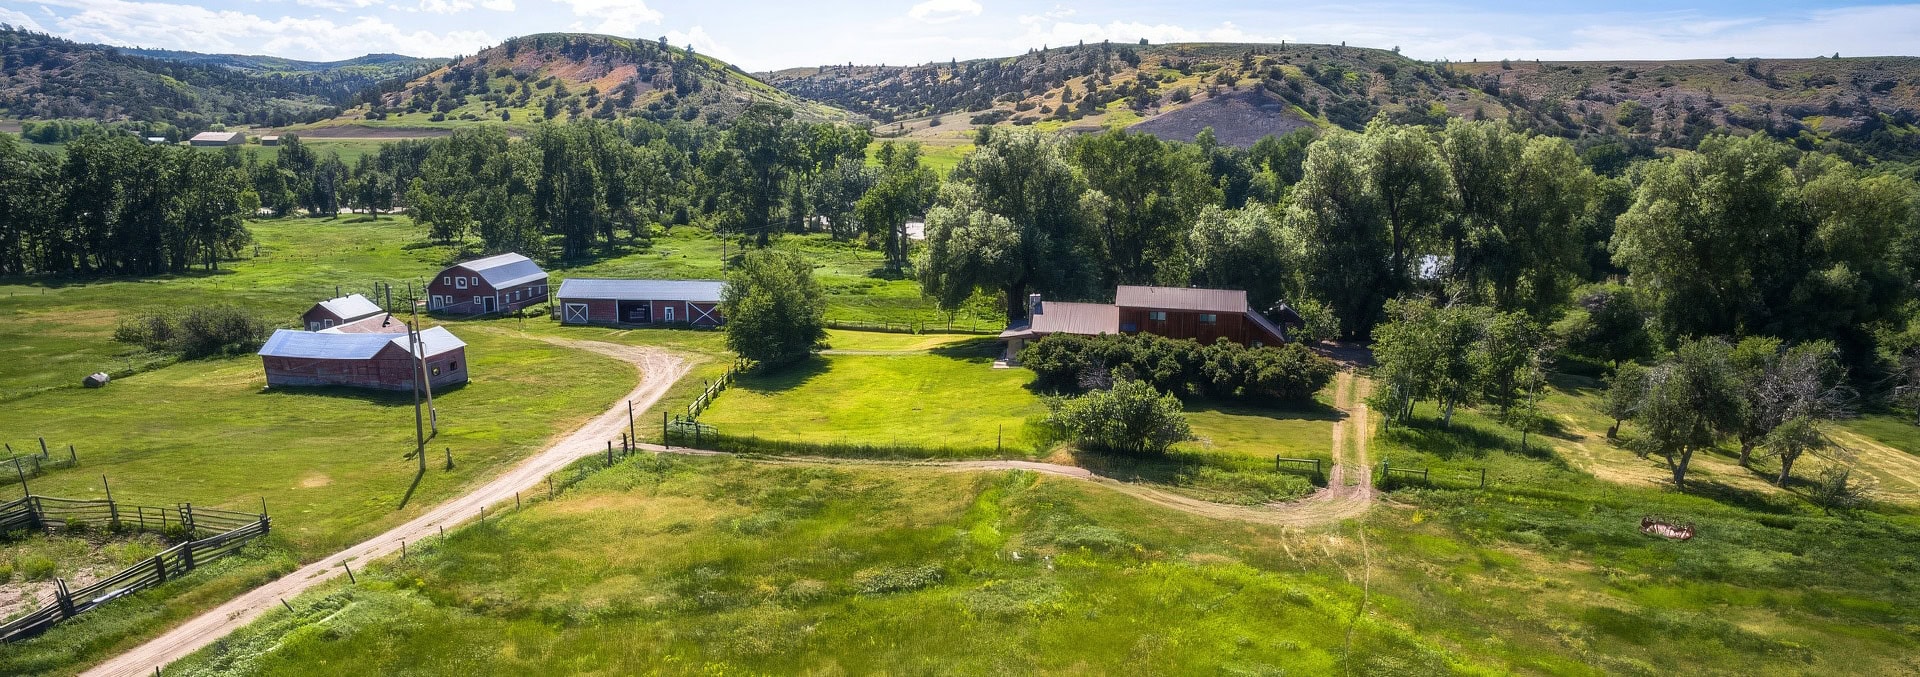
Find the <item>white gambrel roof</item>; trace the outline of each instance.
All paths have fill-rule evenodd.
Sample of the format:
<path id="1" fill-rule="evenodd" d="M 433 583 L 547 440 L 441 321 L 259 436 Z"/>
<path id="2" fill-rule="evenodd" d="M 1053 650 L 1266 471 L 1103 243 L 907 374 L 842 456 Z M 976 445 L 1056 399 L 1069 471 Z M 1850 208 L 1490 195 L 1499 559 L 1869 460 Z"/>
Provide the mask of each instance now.
<path id="1" fill-rule="evenodd" d="M 539 266 L 527 257 L 516 253 L 505 253 L 456 264 L 477 274 L 495 289 L 502 289 L 544 279 L 548 276 Z"/>
<path id="2" fill-rule="evenodd" d="M 373 358 L 390 344 L 410 353 L 407 334 L 370 334 L 315 332 L 279 329 L 268 340 L 258 353 L 262 356 L 307 359 L 329 359 L 352 360 Z M 425 355 L 429 358 L 467 345 L 443 327 L 432 327 L 420 332 Z"/>
<path id="3" fill-rule="evenodd" d="M 317 305 L 338 317 L 343 321 L 349 322 L 381 313 L 382 309 L 376 304 L 364 296 L 356 293 L 342 297 L 321 301 Z"/>

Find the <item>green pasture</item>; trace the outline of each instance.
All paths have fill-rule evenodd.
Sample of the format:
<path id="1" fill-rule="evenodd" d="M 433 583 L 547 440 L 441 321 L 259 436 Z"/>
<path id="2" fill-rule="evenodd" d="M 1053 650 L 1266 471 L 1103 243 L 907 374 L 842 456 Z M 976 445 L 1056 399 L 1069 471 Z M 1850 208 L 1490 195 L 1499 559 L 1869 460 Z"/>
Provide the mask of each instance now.
<path id="1" fill-rule="evenodd" d="M 340 581 L 301 596 L 237 634 L 166 671 L 178 675 L 651 673 L 1234 674 L 1903 674 L 1915 670 L 1920 643 L 1912 632 L 1920 602 L 1902 575 L 1920 559 L 1920 530 L 1909 520 L 1775 515 L 1647 489 L 1567 495 L 1554 492 L 1406 489 L 1364 519 L 1308 530 L 1255 526 L 1179 513 L 1083 482 L 1017 472 L 947 473 L 901 468 L 759 465 L 744 461 L 641 456 L 591 474 L 563 492 L 373 567 L 355 585 Z M 1649 507 L 1686 512 L 1703 534 L 1684 544 L 1638 534 L 1638 516 Z"/>

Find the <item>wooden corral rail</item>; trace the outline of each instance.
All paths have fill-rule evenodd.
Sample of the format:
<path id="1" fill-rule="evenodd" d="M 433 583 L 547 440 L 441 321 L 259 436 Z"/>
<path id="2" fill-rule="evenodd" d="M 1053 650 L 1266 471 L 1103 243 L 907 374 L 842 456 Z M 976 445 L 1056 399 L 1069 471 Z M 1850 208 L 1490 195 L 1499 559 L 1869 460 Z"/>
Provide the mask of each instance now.
<path id="1" fill-rule="evenodd" d="M 733 382 L 739 373 L 745 370 L 748 363 L 741 358 L 730 365 L 722 377 L 707 384 L 703 392 L 688 405 L 686 417 L 690 420 L 695 419 L 709 407 L 713 400 Z"/>
<path id="2" fill-rule="evenodd" d="M 1429 469 L 1399 468 L 1392 467 L 1389 461 L 1383 460 L 1381 464 L 1381 483 L 1390 485 L 1395 472 L 1409 477 L 1418 476 L 1423 482 L 1430 483 L 1434 480 Z M 1458 478 L 1470 483 L 1477 482 L 1477 487 L 1484 490 L 1487 485 L 1487 477 L 1485 468 L 1481 468 L 1476 471 L 1462 473 Z"/>
<path id="3" fill-rule="evenodd" d="M 1324 478 L 1322 460 L 1315 458 L 1291 458 L 1275 455 L 1275 468 L 1277 472 L 1286 470 L 1282 464 L 1291 464 L 1296 470 L 1304 470 L 1309 464 L 1312 468 L 1312 476 L 1316 478 Z"/>
<path id="4" fill-rule="evenodd" d="M 932 323 L 922 320 L 893 321 L 887 320 L 878 321 L 840 320 L 828 319 L 825 326 L 834 329 L 916 334 L 938 333 L 955 334 L 997 335 L 1000 330 L 991 328 L 983 328 L 977 320 L 970 321 L 965 325 L 960 325 L 950 321 L 943 323 Z"/>
<path id="5" fill-rule="evenodd" d="M 96 520 L 113 528 L 175 531 L 190 539 L 109 577 L 77 589 L 69 589 L 63 580 L 57 579 L 53 598 L 40 600 L 37 610 L 0 625 L 0 645 L 36 636 L 57 624 L 108 602 L 163 583 L 234 552 L 248 542 L 270 532 L 270 520 L 267 515 L 192 507 L 189 503 L 170 509 L 136 506 L 121 506 L 110 500 L 80 500 L 32 495 L 0 505 L 0 533 L 29 528 L 52 530 L 58 525 L 67 527 Z M 129 512 L 140 517 L 136 523 L 122 520 Z"/>

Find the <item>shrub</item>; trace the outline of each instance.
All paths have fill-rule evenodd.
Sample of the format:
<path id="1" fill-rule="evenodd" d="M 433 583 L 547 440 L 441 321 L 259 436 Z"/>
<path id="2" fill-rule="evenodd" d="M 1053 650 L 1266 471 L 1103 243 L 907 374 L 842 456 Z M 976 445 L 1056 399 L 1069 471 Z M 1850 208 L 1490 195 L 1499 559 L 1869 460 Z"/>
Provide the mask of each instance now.
<path id="1" fill-rule="evenodd" d="M 1054 416 L 1061 425 L 1073 433 L 1075 440 L 1088 448 L 1134 454 L 1162 454 L 1173 444 L 1193 437 L 1179 400 L 1171 394 L 1162 394 L 1143 381 L 1127 380 L 1116 383 L 1111 390 L 1098 390 L 1061 403 Z"/>
<path id="2" fill-rule="evenodd" d="M 1020 354 L 1022 364 L 1037 373 L 1036 387 L 1052 392 L 1076 392 L 1103 385 L 1110 373 L 1120 379 L 1139 378 L 1159 391 L 1183 395 L 1210 395 L 1226 397 L 1260 397 L 1296 401 L 1308 400 L 1331 380 L 1337 367 L 1298 343 L 1277 347 L 1248 348 L 1224 339 L 1206 347 L 1191 339 L 1173 339 L 1149 334 L 1088 336 L 1054 334 L 1029 344 Z"/>
<path id="3" fill-rule="evenodd" d="M 809 357 L 814 345 L 825 337 L 824 320 L 824 293 L 809 264 L 801 257 L 790 252 L 762 249 L 748 253 L 730 275 L 721 303 L 728 347 L 739 355 L 768 366 L 788 364 Z"/>
<path id="4" fill-rule="evenodd" d="M 902 566 L 863 570 L 854 574 L 853 579 L 854 587 L 862 593 L 870 595 L 917 590 L 937 584 L 942 578 L 945 571 L 938 565 L 928 564 L 919 566 Z"/>
<path id="5" fill-rule="evenodd" d="M 270 331 L 265 321 L 252 312 L 230 305 L 204 305 L 173 311 L 147 313 L 122 321 L 115 329 L 115 340 L 140 346 L 150 351 L 176 354 L 188 359 L 224 354 L 238 354 L 258 349 Z"/>
<path id="6" fill-rule="evenodd" d="M 53 577 L 56 571 L 56 563 L 53 559 L 39 555 L 28 555 L 17 562 L 19 572 L 23 575 L 26 580 L 33 581 L 47 580 Z"/>

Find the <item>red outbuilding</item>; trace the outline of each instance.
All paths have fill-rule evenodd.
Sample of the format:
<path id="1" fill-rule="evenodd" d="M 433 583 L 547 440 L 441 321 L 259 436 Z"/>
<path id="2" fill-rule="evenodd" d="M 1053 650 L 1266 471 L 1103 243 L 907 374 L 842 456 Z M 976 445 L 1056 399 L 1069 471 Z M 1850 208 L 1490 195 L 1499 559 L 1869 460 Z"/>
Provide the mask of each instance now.
<path id="1" fill-rule="evenodd" d="M 358 333 L 335 331 L 312 332 L 282 329 L 275 332 L 260 350 L 269 387 L 308 386 L 341 386 L 404 391 L 412 389 L 420 367 L 403 325 L 394 322 L 400 333 Z M 468 381 L 468 368 L 463 343 L 443 327 L 434 327 L 418 332 L 431 386 L 436 390 Z"/>
<path id="2" fill-rule="evenodd" d="M 364 296 L 358 293 L 318 302 L 302 316 L 302 324 L 310 331 L 316 331 L 350 323 L 383 313 L 379 306 Z"/>
<path id="3" fill-rule="evenodd" d="M 563 325 L 663 325 L 711 328 L 725 323 L 718 309 L 725 286 L 722 280 L 624 280 L 572 278 L 564 280 L 555 296 L 555 313 Z"/>
<path id="4" fill-rule="evenodd" d="M 506 253 L 456 264 L 443 270 L 428 283 L 428 311 L 459 315 L 478 315 L 511 311 L 544 302 L 548 292 L 548 275 L 531 260 L 517 253 Z"/>

